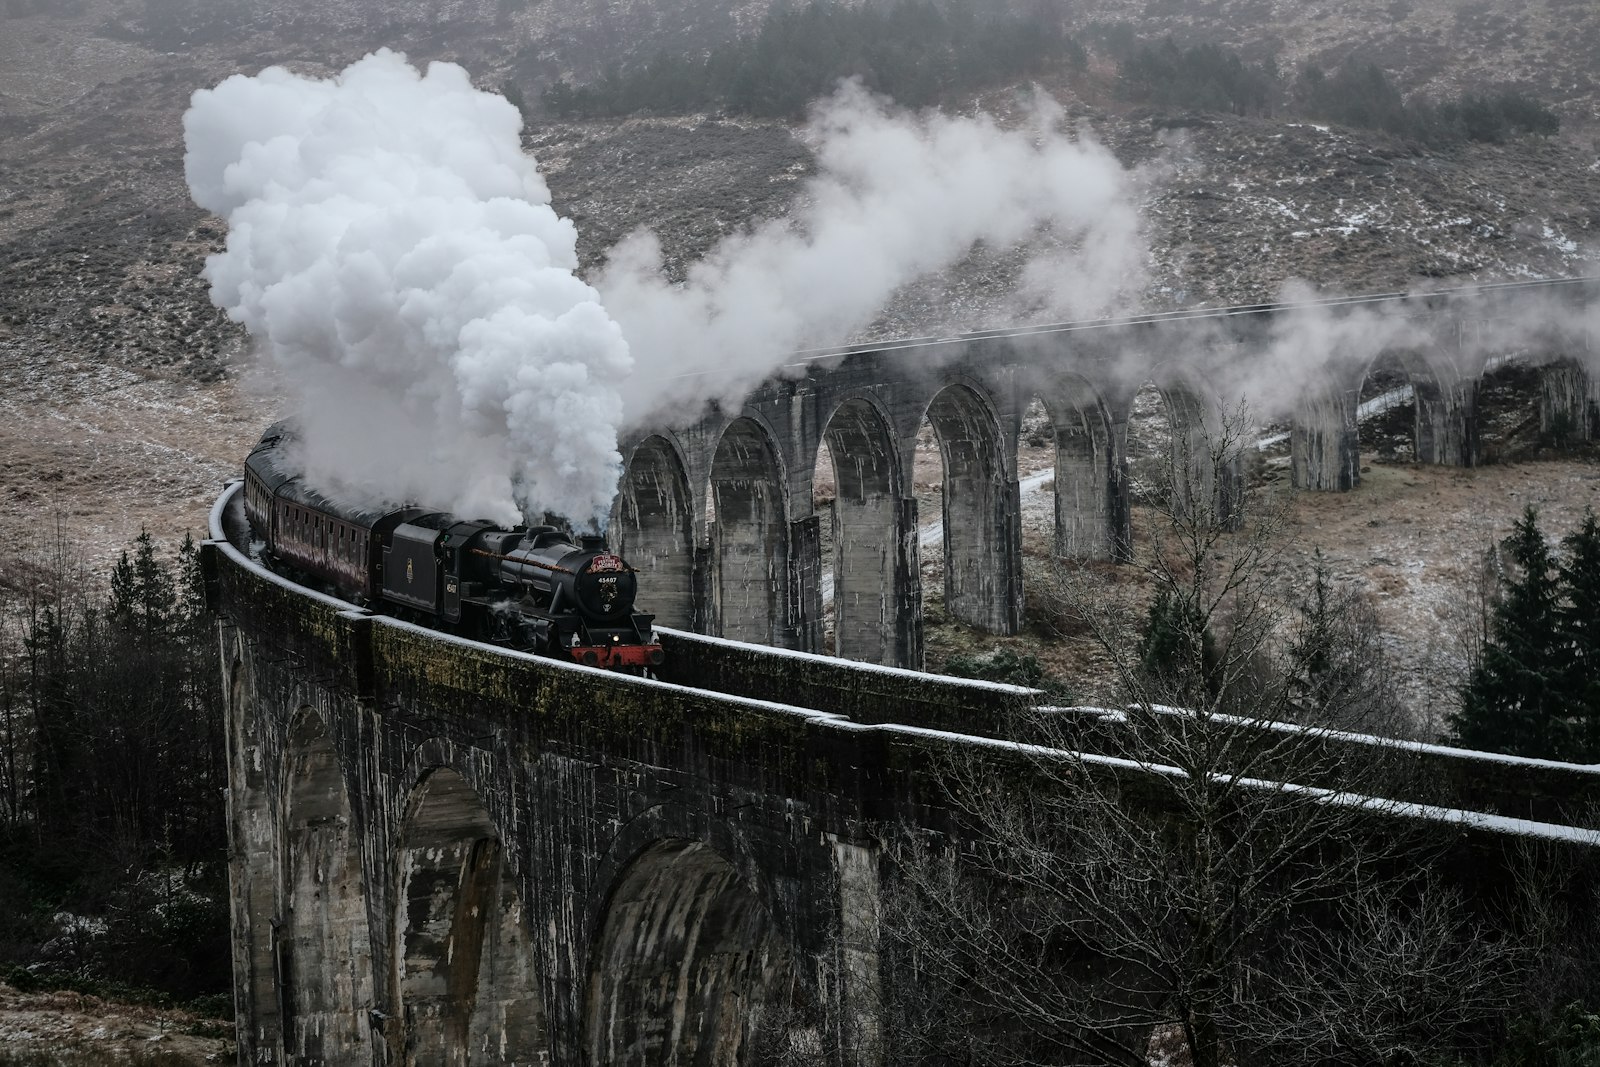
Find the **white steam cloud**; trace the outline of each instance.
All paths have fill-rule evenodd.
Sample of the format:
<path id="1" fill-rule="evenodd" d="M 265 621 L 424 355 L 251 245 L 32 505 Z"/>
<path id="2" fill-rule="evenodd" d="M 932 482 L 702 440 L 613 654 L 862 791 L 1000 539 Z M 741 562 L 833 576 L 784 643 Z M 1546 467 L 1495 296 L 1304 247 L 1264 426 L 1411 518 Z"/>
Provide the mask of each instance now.
<path id="1" fill-rule="evenodd" d="M 228 220 L 227 249 L 206 262 L 213 300 L 246 327 L 297 403 L 310 479 L 377 502 L 409 501 L 509 523 L 550 511 L 580 522 L 605 522 L 621 471 L 618 430 L 693 417 L 711 400 L 732 406 L 806 347 L 841 345 L 873 323 L 903 286 L 961 263 L 976 246 L 1031 259 L 1021 271 L 1016 307 L 1056 319 L 1109 315 L 1138 307 L 1148 255 L 1139 205 L 1146 175 L 1128 170 L 1087 134 L 1064 130 L 1060 108 L 1040 96 L 1016 129 L 988 117 L 903 113 L 851 83 L 818 105 L 804 134 L 818 161 L 788 217 L 760 224 L 722 242 L 677 285 L 664 278 L 658 239 L 642 231 L 615 247 L 595 289 L 576 277 L 575 228 L 552 211 L 547 186 L 520 144 L 518 111 L 499 97 L 474 90 L 461 67 L 436 63 L 420 74 L 401 56 L 383 50 L 322 81 L 274 68 L 196 93 L 185 121 L 187 177 L 195 202 Z M 1322 375 L 1342 379 L 1387 351 L 1454 352 L 1456 364 L 1481 363 L 1531 343 L 1593 365 L 1600 311 L 1553 305 L 1485 319 L 1470 336 L 1406 303 L 1304 307 L 1278 317 L 1261 351 L 1191 366 L 1220 394 L 1247 395 L 1258 415 L 1287 415 Z M 1284 298 L 1304 301 L 1315 294 L 1291 285 Z"/>
<path id="2" fill-rule="evenodd" d="M 614 248 L 597 293 L 576 277 L 575 230 L 550 209 L 548 188 L 520 146 L 518 113 L 501 98 L 474 90 L 461 67 L 435 63 L 421 75 L 399 55 L 383 50 L 322 81 L 273 68 L 196 93 L 185 119 L 186 172 L 194 200 L 229 222 L 227 249 L 206 263 L 213 301 L 245 325 L 298 403 L 309 478 L 378 501 L 408 500 L 507 522 L 546 511 L 603 523 L 619 480 L 618 427 L 695 414 L 709 400 L 734 404 L 805 345 L 837 345 L 872 322 L 901 286 L 961 261 L 980 242 L 995 250 L 1051 246 L 1022 272 L 1024 297 L 1036 308 L 1081 314 L 1103 313 L 1120 293 L 1139 290 L 1145 253 L 1132 176 L 1098 143 L 1062 132 L 1059 108 L 1041 97 L 1021 128 L 1006 130 L 989 117 L 907 116 L 850 83 L 818 107 L 807 130 L 819 163 L 793 214 L 725 240 L 676 287 L 663 279 L 655 236 L 642 232 Z"/>
<path id="3" fill-rule="evenodd" d="M 578 520 L 600 521 L 608 513 L 621 468 L 616 436 L 623 405 L 616 387 L 632 367 L 627 344 L 591 288 L 576 277 L 575 228 L 550 208 L 548 188 L 519 144 L 520 116 L 504 99 L 475 90 L 461 67 L 435 62 L 422 75 L 400 55 L 381 50 L 326 81 L 303 78 L 276 67 L 196 93 L 185 117 L 186 175 L 195 202 L 228 221 L 227 249 L 206 262 L 213 301 L 247 329 L 298 401 L 308 477 L 376 501 L 408 501 L 510 523 L 548 510 Z"/>
<path id="4" fill-rule="evenodd" d="M 1289 307 L 1273 317 L 1263 347 L 1236 352 L 1221 334 L 1213 338 L 1224 361 L 1206 368 L 1218 402 L 1225 405 L 1243 397 L 1252 413 L 1269 420 L 1289 417 L 1301 402 L 1316 400 L 1329 389 L 1358 385 L 1380 357 L 1402 357 L 1409 375 L 1434 378 L 1440 386 L 1478 378 L 1499 361 L 1513 359 L 1536 365 L 1565 359 L 1595 372 L 1596 311 L 1559 293 L 1522 292 L 1509 303 L 1499 301 L 1493 289 L 1457 288 L 1443 311 L 1429 307 L 1436 290 L 1419 287 L 1400 299 L 1383 301 L 1333 300 L 1301 280 L 1284 284 L 1278 299 Z"/>
<path id="5" fill-rule="evenodd" d="M 806 183 L 792 216 L 768 222 L 722 242 L 676 286 L 663 278 L 659 243 L 652 233 L 638 233 L 616 247 L 598 283 L 607 307 L 624 328 L 639 367 L 624 389 L 628 424 L 689 413 L 709 399 L 734 404 L 802 347 L 838 345 L 872 323 L 898 288 L 958 263 L 980 242 L 997 251 L 1033 245 L 1042 238 L 1056 250 L 1030 264 L 1022 276 L 1028 302 L 1053 314 L 1104 314 L 1126 291 L 1140 291 L 1145 257 L 1134 176 L 1094 140 L 1062 132 L 1060 108 L 1040 97 L 1023 127 L 1005 130 L 988 116 L 908 115 L 849 82 L 815 109 L 805 137 L 816 146 L 818 173 Z"/>

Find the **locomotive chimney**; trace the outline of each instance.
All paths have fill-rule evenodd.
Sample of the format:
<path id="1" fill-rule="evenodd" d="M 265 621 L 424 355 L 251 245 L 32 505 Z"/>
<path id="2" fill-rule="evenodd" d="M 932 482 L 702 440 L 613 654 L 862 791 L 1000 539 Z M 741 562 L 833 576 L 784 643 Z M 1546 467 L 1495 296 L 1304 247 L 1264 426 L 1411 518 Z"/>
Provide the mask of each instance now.
<path id="1" fill-rule="evenodd" d="M 589 552 L 606 552 L 606 541 L 603 536 L 596 534 L 583 534 L 580 539 L 580 543 L 583 550 Z"/>

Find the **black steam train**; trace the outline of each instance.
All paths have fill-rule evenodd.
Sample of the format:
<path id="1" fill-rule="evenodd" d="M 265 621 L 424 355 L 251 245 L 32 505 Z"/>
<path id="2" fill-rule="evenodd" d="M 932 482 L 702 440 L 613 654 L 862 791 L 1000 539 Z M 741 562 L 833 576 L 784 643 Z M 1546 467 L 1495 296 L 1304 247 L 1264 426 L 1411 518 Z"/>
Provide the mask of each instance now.
<path id="1" fill-rule="evenodd" d="M 621 558 L 606 551 L 601 538 L 585 536 L 575 545 L 566 533 L 550 526 L 508 528 L 413 507 L 396 510 L 365 509 L 335 500 L 306 483 L 285 452 L 294 439 L 291 425 L 271 425 L 245 462 L 245 512 L 264 559 L 273 568 L 316 582 L 357 603 L 465 636 L 595 666 L 641 670 L 663 663 L 663 648 L 653 637 L 653 615 L 635 613 L 636 574 Z"/>

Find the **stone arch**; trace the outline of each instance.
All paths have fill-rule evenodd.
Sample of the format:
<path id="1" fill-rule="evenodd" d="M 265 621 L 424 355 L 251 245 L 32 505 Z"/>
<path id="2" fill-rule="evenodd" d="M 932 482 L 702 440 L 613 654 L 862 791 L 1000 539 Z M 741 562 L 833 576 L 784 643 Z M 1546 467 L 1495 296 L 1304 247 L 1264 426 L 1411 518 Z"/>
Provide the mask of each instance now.
<path id="1" fill-rule="evenodd" d="M 439 767 L 426 775 L 413 794 L 401 832 L 392 948 L 394 995 L 401 1026 L 390 1026 L 393 1063 L 434 1067 L 474 1067 L 549 1064 L 550 1050 L 536 960 L 525 912 L 501 837 L 476 791 L 454 770 Z"/>
<path id="2" fill-rule="evenodd" d="M 1104 560 L 1115 558 L 1117 539 L 1111 419 L 1098 392 L 1086 380 L 1067 380 L 1040 396 L 1055 428 L 1055 554 L 1066 558 Z"/>
<path id="3" fill-rule="evenodd" d="M 764 900 L 717 850 L 698 840 L 670 838 L 655 841 L 636 855 L 612 888 L 590 962 L 585 1009 L 585 1041 L 589 1063 L 634 1067 L 712 1067 L 763 1062 L 761 1044 L 773 1036 L 770 1027 L 782 1028 L 794 993 L 794 956 Z"/>
<path id="4" fill-rule="evenodd" d="M 1253 443 L 1243 439 L 1244 427 L 1227 426 L 1230 441 L 1223 441 L 1218 436 L 1224 429 L 1224 414 L 1216 397 L 1178 368 L 1159 365 L 1147 376 L 1139 391 L 1150 386 L 1158 395 L 1169 424 L 1170 439 L 1157 445 L 1155 459 L 1162 498 L 1157 503 L 1162 512 L 1184 516 L 1200 505 L 1213 508 L 1219 520 L 1225 523 L 1238 519 L 1236 503 L 1243 484 L 1245 462 Z M 1228 456 L 1217 453 L 1225 444 L 1231 452 Z"/>
<path id="5" fill-rule="evenodd" d="M 779 645 L 789 644 L 787 623 L 790 594 L 788 529 L 784 493 L 786 481 L 769 431 L 752 417 L 733 419 L 721 436 L 711 465 L 710 492 L 714 521 L 711 530 L 711 577 L 713 632 L 732 639 Z"/>
<path id="6" fill-rule="evenodd" d="M 286 781 L 285 856 L 286 907 L 279 934 L 279 969 L 282 985 L 286 1051 L 291 1062 L 307 1065 L 344 1064 L 371 1057 L 365 1049 L 369 1029 L 365 1013 L 373 1002 L 370 941 L 359 846 L 353 828 L 349 797 L 328 727 L 322 716 L 309 707 L 302 707 L 291 724 L 285 753 Z"/>
<path id="7" fill-rule="evenodd" d="M 888 419 L 871 400 L 856 396 L 841 403 L 829 417 L 822 438 L 827 447 L 834 474 L 835 494 L 831 506 L 835 651 L 838 656 L 882 664 L 897 664 L 905 655 L 897 638 L 902 628 L 900 590 L 906 569 L 906 528 L 898 452 Z"/>
<path id="8" fill-rule="evenodd" d="M 925 411 L 939 446 L 943 470 L 942 516 L 945 559 L 944 593 L 946 610 L 956 619 L 990 632 L 1015 633 L 1020 627 L 1022 600 L 1020 576 L 1020 521 L 1016 478 L 1006 467 L 999 422 L 991 402 L 972 385 L 952 384 L 939 391 Z"/>
<path id="9" fill-rule="evenodd" d="M 1362 371 L 1362 384 L 1385 356 L 1396 359 L 1404 371 L 1412 393 L 1414 458 L 1419 463 L 1469 467 L 1477 463 L 1476 416 L 1476 381 L 1462 378 L 1441 355 L 1414 348 L 1390 350 L 1374 358 Z"/>
<path id="10" fill-rule="evenodd" d="M 695 529 L 694 501 L 686 464 L 678 448 L 664 436 L 654 435 L 639 443 L 630 456 L 620 485 L 615 529 L 617 551 L 640 571 L 641 590 L 647 591 L 641 609 L 653 612 L 661 625 L 688 629 L 694 622 L 693 588 Z"/>
<path id="11" fill-rule="evenodd" d="M 229 675 L 226 740 L 230 765 L 227 806 L 232 914 L 235 1005 L 238 1017 L 253 1022 L 249 1030 L 240 1030 L 241 1059 L 277 1059 L 282 1045 L 282 1021 L 276 923 L 278 914 L 277 880 L 278 840 L 258 714 L 251 698 L 254 684 L 244 658 L 234 658 Z"/>

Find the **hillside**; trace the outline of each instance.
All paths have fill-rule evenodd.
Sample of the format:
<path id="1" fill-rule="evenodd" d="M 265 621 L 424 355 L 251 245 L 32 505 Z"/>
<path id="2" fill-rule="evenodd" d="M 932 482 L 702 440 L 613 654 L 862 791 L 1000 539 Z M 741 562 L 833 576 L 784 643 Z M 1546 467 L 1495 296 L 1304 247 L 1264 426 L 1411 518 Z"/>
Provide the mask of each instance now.
<path id="1" fill-rule="evenodd" d="M 187 0 L 8 2 L 0 31 L 0 533 L 12 544 L 36 543 L 59 524 L 101 570 L 141 524 L 165 539 L 201 529 L 208 504 L 277 405 L 273 384 L 253 372 L 244 335 L 209 304 L 198 268 L 224 237 L 220 224 L 190 204 L 182 173 L 181 116 L 192 91 L 273 62 L 324 75 L 379 44 L 464 63 L 481 86 L 517 82 L 529 96 L 555 75 L 584 75 L 607 57 L 648 54 L 660 47 L 699 47 L 758 21 L 765 6 L 696 0 L 524 6 L 514 1 L 387 6 L 297 3 L 192 5 Z M 1143 192 L 1149 256 L 1144 309 L 1272 300 L 1292 277 L 1335 292 L 1392 291 L 1414 285 L 1595 273 L 1600 174 L 1591 48 L 1600 13 L 1587 4 L 1486 2 L 1292 5 L 1258 0 L 1140 4 L 1103 0 L 1074 9 L 1092 57 L 1086 71 L 1047 82 L 1071 118 L 1151 177 Z M 584 269 L 594 270 L 617 239 L 644 225 L 661 235 L 668 271 L 677 276 L 720 237 L 754 220 L 784 215 L 813 166 L 811 149 L 790 125 L 721 114 L 584 122 L 529 121 L 524 138 L 551 184 L 557 208 L 577 222 Z M 1435 93 L 1490 78 L 1539 92 L 1564 118 L 1561 136 L 1430 150 L 1386 135 L 1294 121 L 1127 107 L 1110 94 L 1108 60 L 1092 49 L 1118 19 L 1143 35 L 1216 40 L 1249 54 L 1332 63 L 1354 49 L 1389 63 L 1398 84 Z M 954 270 L 904 288 L 866 336 L 885 337 L 1018 324 L 1039 313 L 1011 297 L 1022 258 L 977 251 Z M 1010 89 L 969 101 L 1005 118 L 1019 107 Z M 1481 514 L 1508 524 L 1515 502 L 1484 500 Z"/>
<path id="2" fill-rule="evenodd" d="M 27 564 L 65 542 L 101 574 L 142 526 L 166 541 L 202 531 L 212 499 L 282 402 L 275 383 L 255 368 L 244 333 L 210 305 L 199 269 L 225 238 L 222 224 L 191 204 L 183 176 L 182 117 L 192 92 L 272 64 L 328 76 L 378 46 L 464 65 L 481 88 L 515 86 L 528 101 L 557 78 L 590 81 L 615 62 L 638 62 L 663 49 L 693 54 L 759 25 L 769 0 L 400 0 L 0 0 L 0 538 L 0 604 Z M 1147 275 L 1138 310 L 1274 300 L 1291 278 L 1342 293 L 1600 273 L 1600 5 L 1586 0 L 1076 0 L 1059 6 L 1090 52 L 1086 66 L 1040 79 L 1071 121 L 1140 173 Z M 1496 380 L 1492 441 L 1498 464 L 1467 471 L 1414 466 L 1396 443 L 1405 412 L 1363 427 L 1363 485 L 1351 495 L 1296 495 L 1287 578 L 1319 547 L 1343 579 L 1370 593 L 1420 733 L 1437 730 L 1461 669 L 1482 552 L 1528 503 L 1541 507 L 1550 533 L 1566 531 L 1587 503 L 1600 504 L 1600 466 L 1592 456 L 1551 458 L 1526 435 L 1530 383 Z M 557 122 L 534 111 L 524 131 L 562 213 L 577 223 L 583 269 L 593 275 L 616 242 L 640 226 L 655 229 L 675 279 L 725 235 L 790 212 L 817 160 L 800 126 L 724 113 Z M 1545 101 L 1563 120 L 1559 136 L 1432 149 L 1399 137 L 1298 120 L 1129 105 L 1118 98 L 1113 50 L 1131 36 L 1219 43 L 1288 71 L 1356 56 L 1382 64 L 1405 92 L 1442 97 L 1480 86 L 1514 85 Z M 212 1023 L 62 995 L 22 994 L 0 985 L 0 1062 L 214 1062 L 226 1049 Z M 859 340 L 1024 324 L 1043 312 L 1013 296 L 1026 257 L 979 249 L 951 271 L 905 286 Z M 938 552 L 925 554 L 929 665 L 1002 646 L 1036 652 L 1084 698 L 1101 694 L 1106 670 L 1082 635 L 1060 635 L 1043 594 L 1030 599 L 1028 631 L 1013 640 L 969 632 L 943 618 Z M 1048 585 L 1049 492 L 1024 502 L 1029 580 Z M 1019 122 L 1025 87 L 1003 86 L 945 105 Z M 915 474 L 924 516 L 937 515 L 937 451 L 927 448 Z M 1054 452 L 1041 438 L 1021 457 L 1024 473 L 1043 471 Z"/>

